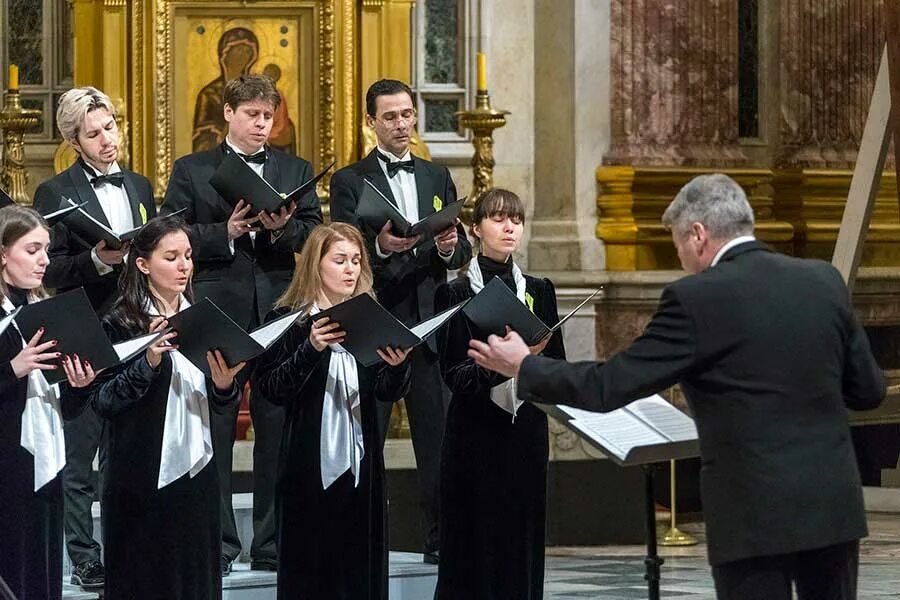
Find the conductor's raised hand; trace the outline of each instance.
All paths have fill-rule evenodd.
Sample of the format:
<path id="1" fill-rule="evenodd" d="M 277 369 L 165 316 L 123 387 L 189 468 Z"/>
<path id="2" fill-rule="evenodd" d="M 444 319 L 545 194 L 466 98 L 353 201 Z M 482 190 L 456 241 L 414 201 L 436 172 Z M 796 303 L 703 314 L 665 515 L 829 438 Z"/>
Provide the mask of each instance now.
<path id="1" fill-rule="evenodd" d="M 407 349 L 405 350 L 389 346 L 385 346 L 383 349 L 381 348 L 376 349 L 378 356 L 386 363 L 391 366 L 398 366 L 405 360 L 411 349 Z"/>
<path id="2" fill-rule="evenodd" d="M 389 253 L 398 253 L 405 252 L 414 247 L 420 236 L 418 235 L 407 238 L 395 236 L 391 231 L 392 225 L 389 219 L 382 228 L 377 237 L 378 245 L 382 252 Z"/>
<path id="3" fill-rule="evenodd" d="M 502 338 L 496 335 L 490 335 L 486 343 L 474 339 L 470 339 L 468 354 L 479 366 L 509 377 L 517 377 L 522 362 L 531 352 L 529 348 L 518 334 L 514 331 L 510 331 Z"/>
<path id="4" fill-rule="evenodd" d="M 338 322 L 332 322 L 328 317 L 324 317 L 317 321 L 313 321 L 310 332 L 309 337 L 310 342 L 317 351 L 321 352 L 329 345 L 343 342 L 346 334 L 341 328 Z"/>
<path id="5" fill-rule="evenodd" d="M 252 231 L 258 231 L 258 228 L 254 228 L 253 224 L 259 220 L 259 216 L 251 217 L 247 216 L 252 207 L 243 200 L 239 200 L 227 222 L 227 233 L 229 242 L 243 235 Z"/>
<path id="6" fill-rule="evenodd" d="M 52 348 L 56 346 L 58 342 L 55 340 L 51 340 L 41 343 L 41 338 L 44 333 L 44 329 L 42 326 L 34 335 L 25 346 L 10 362 L 10 364 L 16 377 L 21 378 L 26 376 L 32 371 L 36 369 L 45 370 L 53 370 L 58 367 L 54 364 L 48 363 L 59 358 L 60 352 L 47 352 Z"/>
<path id="7" fill-rule="evenodd" d="M 235 375 L 246 365 L 245 361 L 240 362 L 233 367 L 229 367 L 220 351 L 216 350 L 207 352 L 207 360 L 210 367 L 211 377 L 216 389 L 222 392 L 226 392 L 232 389 Z"/>
<path id="8" fill-rule="evenodd" d="M 177 349 L 177 345 L 170 343 L 177 336 L 177 332 L 171 331 L 149 346 L 145 353 L 146 359 L 152 368 L 155 369 L 159 366 L 163 354 Z M 167 328 L 168 322 L 165 318 L 160 316 L 153 319 L 150 324 L 149 332 L 156 332 Z"/>
<path id="9" fill-rule="evenodd" d="M 88 361 L 82 361 L 77 354 L 72 356 L 66 356 L 63 360 L 62 364 L 70 386 L 74 388 L 82 388 L 88 386 L 96 378 L 96 374 Z"/>
<path id="10" fill-rule="evenodd" d="M 296 209 L 297 205 L 296 201 L 292 201 L 288 206 L 282 206 L 278 213 L 271 213 L 267 211 L 261 211 L 258 215 L 259 221 L 266 230 L 273 231 L 278 231 L 284 228 Z"/>

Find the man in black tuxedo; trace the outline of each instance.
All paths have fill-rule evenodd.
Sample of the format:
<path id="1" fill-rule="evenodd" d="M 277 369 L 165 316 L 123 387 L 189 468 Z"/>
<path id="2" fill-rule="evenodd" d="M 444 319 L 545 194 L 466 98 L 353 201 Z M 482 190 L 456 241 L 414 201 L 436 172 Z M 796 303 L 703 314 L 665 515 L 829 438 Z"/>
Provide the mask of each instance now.
<path id="1" fill-rule="evenodd" d="M 456 200 L 456 189 L 447 169 L 411 155 L 409 147 L 416 120 L 411 91 L 407 84 L 394 80 L 380 80 L 371 85 L 366 96 L 366 123 L 375 133 L 378 146 L 363 159 L 338 171 L 331 180 L 331 216 L 333 220 L 348 222 L 360 228 L 366 238 L 375 280 L 374 287 L 380 303 L 407 325 L 412 325 L 434 315 L 434 289 L 447 280 L 447 271 L 460 268 L 471 259 L 471 247 L 460 224 L 453 226 L 436 236 L 434 245 L 412 249 L 417 238 L 401 238 L 392 234 L 389 221 L 378 232 L 366 227 L 355 213 L 364 184 L 363 178 L 369 179 L 404 215 L 408 221 L 415 222 L 441 209 L 443 205 Z M 426 562 L 436 563 L 439 557 L 438 504 L 439 465 L 445 406 L 449 398 L 440 378 L 434 337 L 411 352 L 412 376 L 411 388 L 406 400 L 427 530 L 424 551 Z M 379 403 L 380 433 L 384 442 L 390 415 L 390 404 Z"/>
<path id="2" fill-rule="evenodd" d="M 314 191 L 276 214 L 262 211 L 254 218 L 247 217 L 251 206 L 241 201 L 234 208 L 218 194 L 209 181 L 227 153 L 237 152 L 257 174 L 279 191 L 290 191 L 313 177 L 311 164 L 306 160 L 272 149 L 267 143 L 276 110 L 282 100 L 270 79 L 260 75 L 242 75 L 227 83 L 223 92 L 224 114 L 229 129 L 225 141 L 214 149 L 188 155 L 176 160 L 161 210 L 161 215 L 187 208 L 183 216 L 190 226 L 195 270 L 193 288 L 197 299 L 208 297 L 241 326 L 250 329 L 260 325 L 292 278 L 295 262 L 294 254 L 300 251 L 311 230 L 322 222 L 320 203 Z M 253 514 L 254 536 L 250 551 L 252 569 L 276 570 L 277 562 L 274 500 L 277 461 L 284 419 L 283 408 L 270 403 L 256 390 L 251 391 L 250 408 L 255 434 L 253 488 L 254 501 Z M 223 575 L 228 574 L 241 549 L 234 519 L 232 501 L 232 451 L 239 409 L 236 405 L 232 414 L 214 417 L 213 442 L 220 479 L 223 511 Z M 249 375 L 249 366 L 239 376 L 243 383 Z"/>
<path id="3" fill-rule="evenodd" d="M 86 204 L 82 209 L 115 232 L 123 232 L 141 225 L 157 214 L 150 182 L 143 176 L 120 167 L 117 162 L 119 138 L 114 105 L 103 92 L 91 87 L 71 89 L 60 97 L 57 113 L 57 124 L 63 139 L 69 142 L 80 157 L 70 168 L 39 185 L 34 196 L 34 208 L 42 214 L 52 213 L 62 206 L 63 198 Z M 93 538 L 92 501 L 99 498 L 93 480 L 93 459 L 99 447 L 102 467 L 106 453 L 101 442 L 104 428 L 102 419 L 88 406 L 79 417 L 65 425 L 67 463 L 62 475 L 65 500 L 65 530 L 67 550 L 73 565 L 72 583 L 88 589 L 103 588 L 104 577 L 100 548 Z M 127 245 L 117 250 L 107 248 L 104 241 L 94 246 L 74 232 L 74 220 L 85 218 L 74 212 L 54 226 L 51 232 L 50 261 L 45 274 L 45 283 L 60 292 L 83 286 L 94 309 L 100 313 L 114 298 Z"/>
<path id="4" fill-rule="evenodd" d="M 696 177 L 681 190 L 662 217 L 670 230 L 683 267 L 690 275 L 665 287 L 658 309 L 643 334 L 630 347 L 603 363 L 571 363 L 529 355 L 518 334 L 490 338 L 487 344 L 472 340 L 469 354 L 482 366 L 518 379 L 518 393 L 521 399 L 537 402 L 558 402 L 604 413 L 679 383 L 698 426 L 701 454 L 701 491 L 707 528 L 709 559 L 719 598 L 789 600 L 793 582 L 801 599 L 819 600 L 856 598 L 859 539 L 867 534 L 861 486 L 847 419 L 847 409 L 863 410 L 878 407 L 885 394 L 885 379 L 871 352 L 867 336 L 855 318 L 846 286 L 837 270 L 827 263 L 778 255 L 753 238 L 753 213 L 740 186 L 723 174 Z"/>

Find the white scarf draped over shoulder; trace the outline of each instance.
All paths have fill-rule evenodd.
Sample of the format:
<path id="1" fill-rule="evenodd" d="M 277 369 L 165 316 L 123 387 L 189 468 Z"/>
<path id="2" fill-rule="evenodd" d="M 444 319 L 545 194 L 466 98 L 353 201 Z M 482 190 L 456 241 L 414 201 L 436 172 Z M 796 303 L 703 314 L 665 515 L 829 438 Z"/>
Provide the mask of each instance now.
<path id="1" fill-rule="evenodd" d="M 209 463 L 213 455 L 206 379 L 205 374 L 175 349 L 169 352 L 172 368 L 167 400 L 158 479 L 158 490 L 188 474 L 193 478 Z M 148 302 L 147 311 L 151 316 L 160 316 L 153 302 Z M 191 306 L 183 295 L 180 299 L 179 309 L 183 310 Z"/>
<path id="2" fill-rule="evenodd" d="M 49 385 L 41 369 L 35 369 L 27 374 L 26 404 L 22 415 L 20 445 L 34 455 L 34 488 L 35 492 L 54 479 L 66 464 L 66 458 L 63 425 L 60 403 L 60 389 L 58 384 Z M 2 307 L 8 314 L 16 309 L 8 297 L 3 296 Z M 38 300 L 29 295 L 29 304 Z M 26 347 L 26 340 L 22 337 L 22 348 Z M 13 321 L 13 325 L 18 332 L 18 327 Z M 41 342 L 49 341 L 43 338 Z"/>
<path id="3" fill-rule="evenodd" d="M 511 378 L 496 386 L 493 386 L 490 391 L 491 400 L 499 407 L 512 415 L 512 419 L 514 423 L 518 408 L 524 403 L 517 396 L 517 378 Z M 486 285 L 478 261 L 478 254 L 471 259 L 468 267 L 467 274 L 472 292 L 476 294 Z M 526 280 L 520 268 L 513 261 L 512 266 L 512 273 L 516 288 L 516 296 L 521 303 L 526 304 Z"/>
<path id="4" fill-rule="evenodd" d="M 320 435 L 320 465 L 323 489 L 326 489 L 345 473 L 349 468 L 354 476 L 354 487 L 358 486 L 360 479 L 360 465 L 365 453 L 361 420 L 361 401 L 359 389 L 358 369 L 356 359 L 339 344 L 330 344 L 331 353 L 323 402 Z M 311 316 L 321 311 L 317 304 L 310 311 Z"/>

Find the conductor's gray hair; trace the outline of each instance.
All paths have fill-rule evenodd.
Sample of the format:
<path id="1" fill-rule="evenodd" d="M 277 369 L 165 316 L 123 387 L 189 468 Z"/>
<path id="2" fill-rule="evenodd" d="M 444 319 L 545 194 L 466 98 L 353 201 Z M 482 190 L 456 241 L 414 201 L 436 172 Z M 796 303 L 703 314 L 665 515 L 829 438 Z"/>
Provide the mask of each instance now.
<path id="1" fill-rule="evenodd" d="M 60 97 L 57 112 L 57 125 L 63 139 L 69 141 L 75 140 L 87 114 L 92 111 L 102 108 L 106 109 L 111 115 L 116 116 L 116 109 L 108 96 L 94 87 L 87 86 L 68 90 Z"/>
<path id="2" fill-rule="evenodd" d="M 752 234 L 754 226 L 753 211 L 742 188 L 733 179 L 723 174 L 699 175 L 683 186 L 663 214 L 662 221 L 664 226 L 680 236 L 686 235 L 690 230 L 692 223 L 699 222 L 705 226 L 711 238 L 719 240 L 729 240 L 739 236 Z"/>

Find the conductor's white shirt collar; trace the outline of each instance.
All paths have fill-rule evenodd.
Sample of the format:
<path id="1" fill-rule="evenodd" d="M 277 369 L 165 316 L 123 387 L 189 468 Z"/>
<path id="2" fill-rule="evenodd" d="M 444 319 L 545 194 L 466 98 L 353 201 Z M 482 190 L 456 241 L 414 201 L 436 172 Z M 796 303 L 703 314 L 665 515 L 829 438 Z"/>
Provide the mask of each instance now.
<path id="1" fill-rule="evenodd" d="M 715 267 L 727 251 L 734 247 L 747 242 L 755 241 L 755 237 L 751 235 L 747 235 L 734 238 L 722 246 L 714 257 L 709 267 Z"/>

